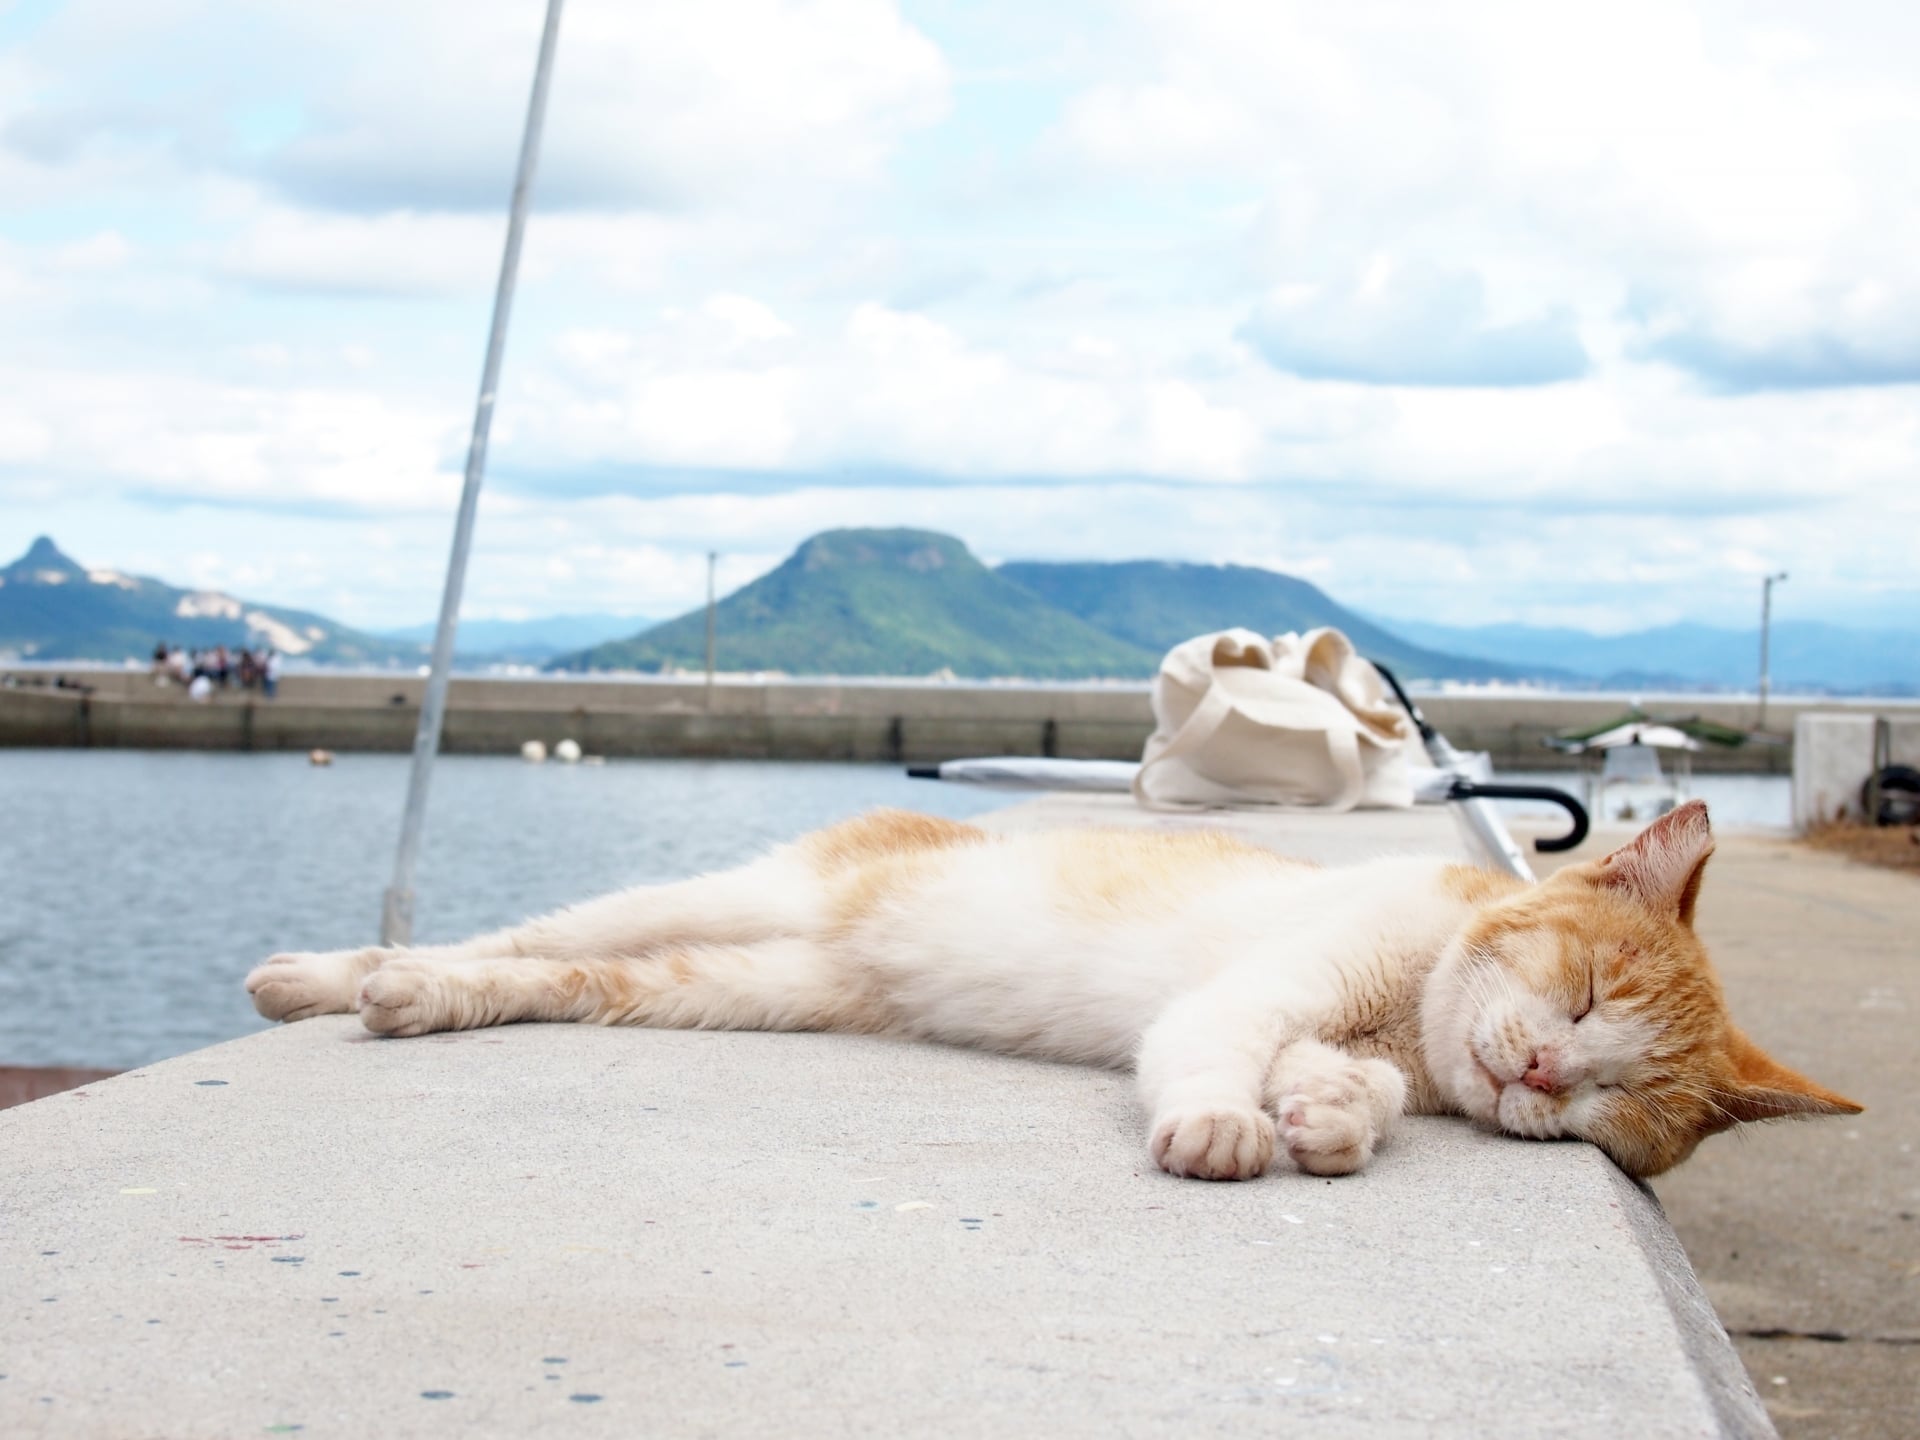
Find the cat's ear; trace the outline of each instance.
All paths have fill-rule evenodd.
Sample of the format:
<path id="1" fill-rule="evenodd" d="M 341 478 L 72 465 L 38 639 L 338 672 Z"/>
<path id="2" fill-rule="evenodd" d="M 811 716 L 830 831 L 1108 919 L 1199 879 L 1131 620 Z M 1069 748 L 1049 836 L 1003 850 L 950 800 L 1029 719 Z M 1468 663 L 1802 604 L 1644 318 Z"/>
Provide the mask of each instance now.
<path id="1" fill-rule="evenodd" d="M 1802 1115 L 1836 1115 L 1861 1113 L 1865 1107 L 1816 1083 L 1773 1059 L 1736 1029 L 1730 1033 L 1726 1050 L 1734 1071 L 1733 1083 L 1718 1090 L 1714 1100 L 1729 1123 Z"/>
<path id="2" fill-rule="evenodd" d="M 1682 924 L 1691 926 L 1704 867 L 1715 846 L 1704 801 L 1691 800 L 1669 812 L 1642 831 L 1632 842 L 1602 859 L 1589 871 L 1589 878 L 1598 886 L 1626 892 L 1660 914 L 1677 917 Z"/>

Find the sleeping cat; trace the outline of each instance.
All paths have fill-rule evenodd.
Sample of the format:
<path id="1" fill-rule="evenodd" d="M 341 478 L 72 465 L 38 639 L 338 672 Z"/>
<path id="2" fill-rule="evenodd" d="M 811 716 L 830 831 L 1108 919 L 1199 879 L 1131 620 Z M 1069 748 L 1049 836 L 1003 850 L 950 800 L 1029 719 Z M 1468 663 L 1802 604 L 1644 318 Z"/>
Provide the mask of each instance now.
<path id="1" fill-rule="evenodd" d="M 1657 1174 L 1684 1159 L 1704 1137 L 1747 1119 L 1858 1112 L 1862 1107 L 1774 1062 L 1730 1023 L 1715 975 L 1691 924 L 1704 865 L 1713 847 L 1705 806 L 1695 800 L 1662 817 L 1623 849 L 1534 885 L 1443 860 L 1395 858 L 1324 870 L 1210 832 L 1070 831 L 1007 834 L 886 810 L 815 833 L 732 872 L 622 892 L 459 945 L 275 955 L 245 981 L 260 1014 L 280 1021 L 358 1010 L 367 1029 L 390 1037 L 525 1021 L 898 1034 L 1137 1072 L 1154 1159 L 1171 1174 L 1225 1180 L 1262 1174 L 1278 1147 L 1303 1171 L 1331 1176 L 1360 1170 L 1403 1112 L 1462 1114 L 1521 1137 L 1584 1137 L 1637 1177 Z"/>

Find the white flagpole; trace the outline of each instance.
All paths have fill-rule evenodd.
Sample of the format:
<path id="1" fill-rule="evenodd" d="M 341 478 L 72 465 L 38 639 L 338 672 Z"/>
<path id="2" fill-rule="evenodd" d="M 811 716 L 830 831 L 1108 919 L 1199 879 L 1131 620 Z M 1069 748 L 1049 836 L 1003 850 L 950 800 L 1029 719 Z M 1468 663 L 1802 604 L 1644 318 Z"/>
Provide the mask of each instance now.
<path id="1" fill-rule="evenodd" d="M 446 581 L 432 653 L 430 674 L 415 739 L 407 798 L 392 883 L 384 894 L 380 936 L 382 945 L 403 945 L 411 941 L 413 916 L 413 879 L 431 772 L 441 736 L 459 608 L 485 460 L 496 391 L 543 122 L 563 0 L 548 0 L 547 8 L 511 203 L 509 222 Z"/>

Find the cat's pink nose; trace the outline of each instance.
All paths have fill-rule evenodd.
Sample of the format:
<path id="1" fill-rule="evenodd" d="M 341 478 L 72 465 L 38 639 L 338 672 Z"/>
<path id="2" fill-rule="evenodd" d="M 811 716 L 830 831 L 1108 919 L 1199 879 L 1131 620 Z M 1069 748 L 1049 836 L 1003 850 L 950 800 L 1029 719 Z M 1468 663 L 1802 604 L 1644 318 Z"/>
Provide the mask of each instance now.
<path id="1" fill-rule="evenodd" d="M 1532 1056 L 1522 1082 L 1528 1087 L 1544 1093 L 1555 1093 L 1559 1088 L 1559 1076 L 1554 1058 L 1548 1052 L 1536 1051 Z"/>

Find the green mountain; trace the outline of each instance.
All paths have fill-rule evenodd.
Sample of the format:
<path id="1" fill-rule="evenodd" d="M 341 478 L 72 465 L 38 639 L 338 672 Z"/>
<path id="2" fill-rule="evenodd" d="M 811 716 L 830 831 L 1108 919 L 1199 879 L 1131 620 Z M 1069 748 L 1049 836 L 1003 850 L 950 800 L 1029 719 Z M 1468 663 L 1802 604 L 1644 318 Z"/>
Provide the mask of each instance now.
<path id="1" fill-rule="evenodd" d="M 1445 679 L 1482 680 L 1563 674 L 1541 664 L 1524 667 L 1424 649 L 1397 636 L 1336 603 L 1314 585 L 1287 575 L 1254 567 L 1154 561 L 1112 563 L 1010 562 L 999 567 L 998 573 L 1052 605 L 1157 656 L 1186 638 L 1239 625 L 1267 636 L 1331 625 L 1345 632 L 1361 655 L 1388 665 L 1402 681 Z"/>
<path id="2" fill-rule="evenodd" d="M 969 677 L 1084 678 L 1149 675 L 1160 656 L 1066 614 L 985 566 L 957 538 L 907 528 L 828 531 L 808 540 L 778 568 L 721 600 L 715 611 L 717 665 L 726 671 L 771 670 L 792 674 L 925 675 L 944 669 Z M 705 611 L 699 609 L 624 640 L 603 644 L 555 660 L 549 670 L 702 668 L 705 654 Z"/>
<path id="3" fill-rule="evenodd" d="M 179 590 L 158 580 L 81 567 L 45 536 L 37 538 L 22 557 L 0 570 L 0 654 L 35 660 L 146 660 L 161 640 L 188 649 L 215 646 L 272 646 L 285 655 L 323 662 L 357 664 L 418 663 L 425 658 L 425 647 L 385 640 L 349 629 L 323 616 L 241 600 L 220 592 Z"/>

